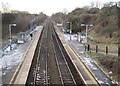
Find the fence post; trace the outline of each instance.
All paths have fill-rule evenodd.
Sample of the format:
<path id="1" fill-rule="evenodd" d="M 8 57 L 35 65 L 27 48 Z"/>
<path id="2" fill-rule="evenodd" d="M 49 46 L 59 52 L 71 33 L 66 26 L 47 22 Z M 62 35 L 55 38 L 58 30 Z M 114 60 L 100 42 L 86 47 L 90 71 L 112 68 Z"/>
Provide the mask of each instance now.
<path id="1" fill-rule="evenodd" d="M 86 52 L 86 48 L 87 48 L 85 43 L 85 50 Z"/>
<path id="2" fill-rule="evenodd" d="M 90 45 L 88 43 L 88 52 L 90 49 Z"/>
<path id="3" fill-rule="evenodd" d="M 120 56 L 120 47 L 118 47 L 118 56 Z"/>
<path id="4" fill-rule="evenodd" d="M 106 46 L 106 54 L 108 54 L 108 46 Z"/>
<path id="5" fill-rule="evenodd" d="M 96 45 L 96 54 L 98 51 L 98 45 Z"/>

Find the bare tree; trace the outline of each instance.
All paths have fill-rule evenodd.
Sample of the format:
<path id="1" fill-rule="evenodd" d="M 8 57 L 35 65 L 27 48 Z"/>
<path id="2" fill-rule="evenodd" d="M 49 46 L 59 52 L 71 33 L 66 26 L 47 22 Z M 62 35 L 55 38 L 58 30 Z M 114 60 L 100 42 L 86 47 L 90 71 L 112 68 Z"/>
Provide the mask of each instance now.
<path id="1" fill-rule="evenodd" d="M 114 5 L 115 5 L 116 2 L 107 2 L 109 3 L 105 3 L 104 6 L 105 7 L 110 7 Z"/>
<path id="2" fill-rule="evenodd" d="M 118 7 L 120 7 L 120 1 L 118 2 L 117 3 Z"/>
<path id="3" fill-rule="evenodd" d="M 96 8 L 100 8 L 101 6 L 101 2 L 97 1 L 96 4 Z"/>
<path id="4" fill-rule="evenodd" d="M 94 3 L 92 0 L 91 5 L 90 7 L 93 8 L 95 7 L 95 1 Z"/>
<path id="5" fill-rule="evenodd" d="M 66 16 L 68 13 L 67 9 L 65 8 L 64 7 L 63 12 Z"/>
<path id="6" fill-rule="evenodd" d="M 9 10 L 10 5 L 8 3 L 4 3 L 2 2 L 1 4 L 3 12 L 3 13 L 7 13 L 10 12 L 10 8 Z"/>

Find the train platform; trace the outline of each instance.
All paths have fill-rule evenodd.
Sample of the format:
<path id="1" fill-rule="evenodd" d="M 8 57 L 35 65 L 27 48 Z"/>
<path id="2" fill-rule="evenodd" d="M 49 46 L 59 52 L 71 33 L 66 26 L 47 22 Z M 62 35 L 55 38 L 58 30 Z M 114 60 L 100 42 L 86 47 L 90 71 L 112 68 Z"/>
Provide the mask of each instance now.
<path id="1" fill-rule="evenodd" d="M 41 38 L 40 35 L 41 37 L 42 30 L 41 30 L 37 32 L 33 40 L 25 53 L 23 57 L 23 61 L 18 65 L 18 67 L 15 72 L 10 82 L 10 84 L 15 84 L 13 85 L 20 84 L 25 85 L 27 81 L 28 77 L 30 73 L 32 63 L 34 58 L 33 58 L 35 54 L 36 47 L 40 38 Z M 65 83 L 71 83 L 72 81 L 69 80 L 73 80 L 73 84 L 74 82 L 75 84 L 74 78 L 70 76 L 68 78 L 68 73 L 67 71 L 66 80 L 64 75 L 64 77 L 61 76 L 61 81 L 63 78 L 65 82 L 66 81 Z M 59 66 L 63 67 L 63 66 L 65 67 L 61 69 L 65 71 L 62 73 L 62 74 L 66 72 L 65 69 L 67 68 L 64 68 L 69 66 L 67 65 L 66 67 L 65 65 L 61 66 L 61 62 L 60 64 L 58 63 L 56 63 L 60 65 Z M 57 59 L 56 60 L 60 62 L 64 61 L 65 57 L 64 59 L 63 57 L 63 60 L 61 60 L 61 59 L 57 57 Z M 67 64 L 66 59 L 65 61 L 66 63 L 62 62 L 65 64 Z M 61 55 L 62 56 L 64 57 L 63 54 L 62 52 Z M 87 82 L 92 83 L 91 81 L 87 81 Z M 46 35 L 46 33 L 44 37 L 43 35 L 43 39 Z M 73 54 L 74 56 L 71 57 L 75 57 L 75 55 Z M 71 70 L 69 69 L 68 69 L 69 71 Z M 79 76 L 82 77 L 82 76 L 83 75 Z M 60 50 L 61 52 L 61 47 Z M 85 78 L 88 79 L 90 78 Z M 71 53 L 70 51 L 69 53 Z M 56 55 L 58 55 L 57 53 Z M 60 68 L 59 70 L 61 70 Z M 64 46 L 64 43 L 63 44 Z M 60 60 L 57 60 L 58 59 Z M 70 73 L 71 75 L 71 72 Z M 80 78 L 79 79 L 80 81 Z"/>
<path id="2" fill-rule="evenodd" d="M 29 72 L 29 70 L 31 66 L 32 61 L 35 51 L 38 41 L 40 37 L 41 33 L 43 29 L 43 26 L 39 26 L 39 28 L 36 33 L 33 37 L 32 40 L 27 49 L 23 56 L 21 61 L 15 71 L 11 79 L 9 84 L 25 84 L 26 82 L 27 77 Z"/>
<path id="3" fill-rule="evenodd" d="M 85 53 L 84 45 L 83 45 L 76 41 L 72 41 L 70 42 L 69 40 L 69 43 L 71 46 L 80 57 L 81 61 L 82 60 L 92 73 L 98 82 L 102 85 L 106 85 L 106 84 L 110 85 L 114 85 L 114 83 L 107 75 L 98 65 L 96 61 L 91 58 L 87 53 Z M 75 46 L 76 45 L 78 46 Z"/>
<path id="4" fill-rule="evenodd" d="M 22 60 L 23 60 L 18 66 L 18 67 L 15 72 L 10 82 L 10 84 L 21 84 L 25 85 L 26 84 L 30 69 L 31 69 L 31 67 L 34 55 L 35 55 L 35 51 L 39 40 L 42 33 L 42 29 L 39 29 L 39 30 L 34 37 L 33 40 L 29 46 L 27 50 L 24 55 Z M 96 78 L 89 69 L 80 58 L 80 57 L 71 46 L 68 42 L 68 41 L 65 40 L 63 36 L 60 32 L 61 31 L 58 31 L 56 30 L 57 33 L 63 45 L 63 46 L 65 49 L 72 62 L 76 69 L 78 73 L 82 79 L 84 83 L 84 84 L 89 85 L 95 85 L 99 86 L 99 84 L 97 80 L 96 79 Z M 63 54 L 64 53 L 60 54 L 63 55 Z M 45 35 L 46 37 L 46 34 Z"/>
<path id="5" fill-rule="evenodd" d="M 89 69 L 80 58 L 80 57 L 75 51 L 67 40 L 65 40 L 65 38 L 62 32 L 57 29 L 57 28 L 56 26 L 56 31 L 63 45 L 69 56 L 72 61 L 78 72 L 82 78 L 85 84 L 88 85 L 92 85 L 90 84 L 95 85 L 99 85 L 99 84 L 95 77 Z"/>
<path id="6" fill-rule="evenodd" d="M 57 31 L 59 36 L 60 38 L 61 36 L 61 40 L 63 40 L 64 47 L 65 47 L 67 51 L 70 55 L 68 56 L 75 57 L 71 55 L 70 50 L 74 50 L 73 51 L 77 56 L 78 60 L 76 61 L 72 63 L 75 63 L 75 65 L 78 65 L 77 69 L 78 67 L 79 69 L 79 65 L 77 64 L 80 62 L 84 63 L 82 64 L 87 68 L 85 69 L 89 69 L 88 70 L 95 80 L 96 81 L 102 86 L 107 85 L 116 85 L 108 76 L 97 64 L 86 52 L 85 54 L 85 45 L 77 41 L 77 38 L 75 36 L 71 36 L 71 40 L 70 37 L 70 35 L 67 35 L 66 33 L 66 35 L 60 31 Z M 73 60 L 74 61 L 75 58 L 72 58 Z M 85 75 L 83 74 L 82 74 L 83 76 Z M 56 30 L 58 30 L 57 28 Z M 69 49 L 68 47 L 69 45 Z M 78 63 L 76 62 L 78 61 Z"/>

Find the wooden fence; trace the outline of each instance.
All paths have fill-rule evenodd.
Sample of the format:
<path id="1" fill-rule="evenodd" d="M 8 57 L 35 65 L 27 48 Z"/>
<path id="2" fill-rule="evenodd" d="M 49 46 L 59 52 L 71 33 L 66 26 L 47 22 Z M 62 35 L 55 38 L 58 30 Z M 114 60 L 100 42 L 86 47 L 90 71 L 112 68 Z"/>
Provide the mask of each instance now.
<path id="1" fill-rule="evenodd" d="M 85 51 L 93 51 L 97 53 L 100 52 L 107 54 L 111 53 L 115 55 L 115 54 L 119 56 L 120 56 L 120 47 L 117 48 L 119 49 L 113 50 L 114 52 L 112 52 L 112 48 L 111 48 L 108 46 L 102 46 L 102 50 L 100 45 L 86 44 L 85 47 Z M 116 51 L 117 52 L 115 52 L 115 51 Z"/>

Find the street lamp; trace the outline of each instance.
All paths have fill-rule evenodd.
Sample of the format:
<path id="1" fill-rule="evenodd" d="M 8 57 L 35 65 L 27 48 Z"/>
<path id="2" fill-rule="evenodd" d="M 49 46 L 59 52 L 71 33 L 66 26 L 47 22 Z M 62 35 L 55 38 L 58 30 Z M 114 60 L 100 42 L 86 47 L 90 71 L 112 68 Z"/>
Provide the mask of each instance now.
<path id="1" fill-rule="evenodd" d="M 72 28 L 72 22 L 67 22 L 69 25 L 70 32 L 69 30 L 70 34 L 70 41 L 71 39 Z"/>
<path id="2" fill-rule="evenodd" d="M 12 50 L 11 42 L 12 42 L 11 30 L 11 26 L 16 26 L 16 24 L 9 24 L 9 33 L 10 39 L 9 37 L 10 46 L 10 50 Z"/>
<path id="3" fill-rule="evenodd" d="M 86 43 L 87 41 L 87 32 L 89 31 L 87 31 L 89 26 L 92 27 L 94 25 L 90 24 L 90 25 L 85 24 L 81 24 L 81 26 L 86 26 Z"/>

